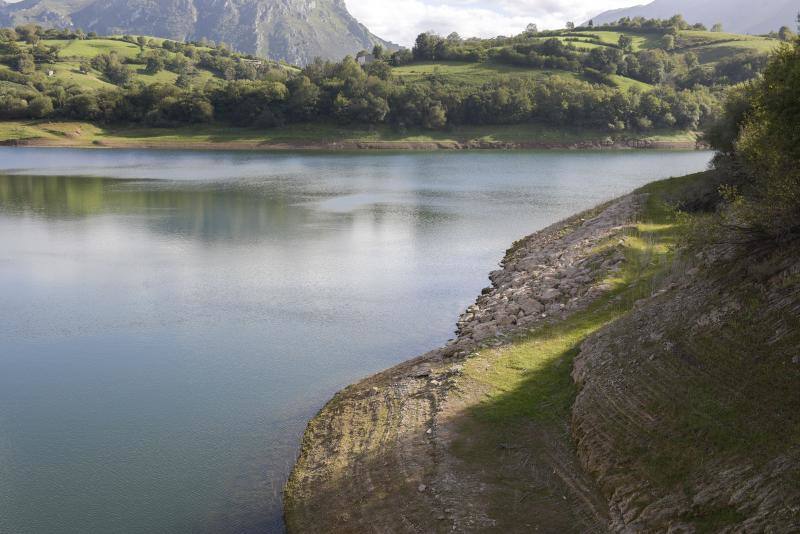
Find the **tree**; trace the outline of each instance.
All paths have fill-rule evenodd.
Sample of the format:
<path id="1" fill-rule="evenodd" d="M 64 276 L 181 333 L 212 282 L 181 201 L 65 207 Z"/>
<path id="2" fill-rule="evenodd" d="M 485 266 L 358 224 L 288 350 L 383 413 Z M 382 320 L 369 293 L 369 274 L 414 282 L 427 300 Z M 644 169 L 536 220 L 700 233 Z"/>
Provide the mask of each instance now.
<path id="1" fill-rule="evenodd" d="M 37 96 L 28 103 L 28 111 L 31 117 L 36 118 L 43 118 L 53 113 L 54 109 L 53 102 L 51 98 L 47 96 Z"/>
<path id="2" fill-rule="evenodd" d="M 33 56 L 27 53 L 23 53 L 18 56 L 16 63 L 16 70 L 21 73 L 28 75 L 32 74 L 35 70 L 35 64 Z"/>
<path id="3" fill-rule="evenodd" d="M 675 46 L 675 37 L 670 34 L 665 34 L 662 39 L 661 44 L 661 48 L 668 51 L 674 50 Z"/>
<path id="4" fill-rule="evenodd" d="M 778 32 L 778 36 L 780 40 L 786 42 L 790 41 L 795 38 L 795 35 L 788 26 L 782 26 Z"/>
<path id="5" fill-rule="evenodd" d="M 422 61 L 429 60 L 434 61 L 439 59 L 438 54 L 441 51 L 443 42 L 442 38 L 437 35 L 430 33 L 422 33 L 417 37 L 413 51 L 413 56 L 415 60 Z"/>
<path id="6" fill-rule="evenodd" d="M 744 192 L 744 198 L 731 204 L 727 212 L 728 217 L 734 219 L 735 226 L 748 228 L 758 236 L 779 240 L 795 238 L 800 234 L 800 132 L 797 127 L 800 122 L 800 109 L 797 105 L 797 96 L 800 92 L 800 42 L 796 41 L 793 45 L 783 45 L 774 54 L 760 81 L 753 85 L 750 97 L 738 105 L 727 104 L 724 120 L 728 125 L 724 131 L 730 132 L 723 139 L 729 152 L 735 153 L 735 161 L 743 164 L 751 178 Z M 738 137 L 733 143 L 730 138 L 738 133 Z"/>
<path id="7" fill-rule="evenodd" d="M 677 14 L 669 19 L 669 23 L 672 30 L 676 32 L 682 30 L 688 29 L 689 25 L 684 19 L 683 15 Z"/>
<path id="8" fill-rule="evenodd" d="M 164 60 L 158 55 L 153 55 L 148 57 L 146 61 L 145 72 L 152 75 L 158 73 L 164 69 Z"/>
<path id="9" fill-rule="evenodd" d="M 141 35 L 137 37 L 136 42 L 142 51 L 143 51 L 145 47 L 147 44 L 147 38 L 144 36 L 142 36 Z"/>
<path id="10" fill-rule="evenodd" d="M 423 127 L 430 129 L 441 129 L 445 127 L 447 123 L 447 115 L 443 106 L 437 102 L 429 107 L 426 111 L 423 121 Z"/>
<path id="11" fill-rule="evenodd" d="M 112 83 L 120 86 L 128 84 L 132 78 L 133 72 L 125 65 L 121 61 L 116 53 L 113 52 L 109 54 L 100 54 L 91 60 L 92 67 L 103 73 L 108 80 Z"/>
<path id="12" fill-rule="evenodd" d="M 181 72 L 176 79 L 175 84 L 178 87 L 186 89 L 191 87 L 192 83 L 192 79 L 190 75 L 184 72 Z"/>
<path id="13" fill-rule="evenodd" d="M 33 45 L 39 42 L 40 36 L 41 27 L 31 24 L 26 24 L 16 28 L 16 32 L 19 36 L 20 39 L 24 41 L 28 44 Z"/>
<path id="14" fill-rule="evenodd" d="M 288 87 L 290 91 L 288 103 L 291 116 L 297 120 L 307 120 L 314 116 L 318 105 L 320 94 L 320 90 L 307 76 L 301 75 L 290 80 Z"/>
<path id="15" fill-rule="evenodd" d="M 529 23 L 526 28 L 526 33 L 531 34 L 537 34 L 538 32 L 538 28 L 537 24 L 533 23 Z"/>
<path id="16" fill-rule="evenodd" d="M 575 28 L 575 23 L 570 21 L 569 20 L 566 24 L 566 29 L 570 30 L 574 30 Z"/>
<path id="17" fill-rule="evenodd" d="M 587 26 L 590 28 L 592 28 L 594 27 L 594 23 L 593 19 L 590 19 L 588 22 Z"/>
<path id="18" fill-rule="evenodd" d="M 19 38 L 17 33 L 14 29 L 8 28 L 0 28 L 0 42 L 7 42 L 5 43 L 16 42 Z"/>
<path id="19" fill-rule="evenodd" d="M 371 76 L 379 78 L 383 80 L 389 80 L 392 73 L 392 69 L 390 65 L 386 62 L 381 60 L 382 61 L 376 61 L 372 63 L 366 67 L 366 72 Z"/>
<path id="20" fill-rule="evenodd" d="M 620 35 L 618 43 L 621 48 L 626 51 L 631 51 L 633 43 L 633 39 L 625 34 Z"/>
<path id="21" fill-rule="evenodd" d="M 378 44 L 376 44 L 373 48 L 372 53 L 373 57 L 377 60 L 380 60 L 384 58 L 384 49 L 382 45 Z"/>
<path id="22" fill-rule="evenodd" d="M 720 23 L 716 23 L 712 26 L 711 31 L 714 32 L 723 32 L 723 25 Z"/>

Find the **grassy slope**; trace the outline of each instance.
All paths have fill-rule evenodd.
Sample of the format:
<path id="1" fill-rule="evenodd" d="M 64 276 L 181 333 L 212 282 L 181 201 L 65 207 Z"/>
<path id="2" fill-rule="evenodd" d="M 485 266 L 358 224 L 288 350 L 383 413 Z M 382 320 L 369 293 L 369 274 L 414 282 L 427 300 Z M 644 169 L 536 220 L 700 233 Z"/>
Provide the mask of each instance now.
<path id="1" fill-rule="evenodd" d="M 471 63 L 443 61 L 441 62 L 422 62 L 394 68 L 392 73 L 398 77 L 409 82 L 419 81 L 426 77 L 434 74 L 445 79 L 451 83 L 473 86 L 480 86 L 500 76 L 527 78 L 535 80 L 542 80 L 552 76 L 557 76 L 570 79 L 582 79 L 579 75 L 572 72 L 554 70 L 534 69 L 491 63 Z M 653 89 L 652 85 L 618 75 L 610 77 L 621 88 L 637 87 L 643 90 Z"/>
<path id="2" fill-rule="evenodd" d="M 398 77 L 407 81 L 418 81 L 429 75 L 435 74 L 443 77 L 452 82 L 468 85 L 482 85 L 499 75 L 530 77 L 534 79 L 541 79 L 554 75 L 576 79 L 575 73 L 549 70 L 536 70 L 520 67 L 490 63 L 444 62 L 422 62 L 393 69 L 393 74 Z"/>
<path id="3" fill-rule="evenodd" d="M 700 63 L 705 64 L 712 64 L 724 58 L 743 52 L 752 52 L 762 54 L 766 54 L 775 50 L 781 44 L 778 40 L 765 37 L 748 35 L 732 34 L 720 32 L 682 31 L 678 37 L 678 44 L 682 51 L 694 51 L 698 56 Z"/>
<path id="4" fill-rule="evenodd" d="M 494 143 L 536 143 L 566 145 L 609 138 L 605 131 L 558 129 L 529 124 L 491 127 L 466 126 L 449 131 L 414 131 L 398 132 L 386 127 L 343 127 L 332 124 L 295 124 L 273 129 L 238 128 L 218 125 L 192 126 L 176 128 L 105 128 L 82 122 L 6 121 L 0 123 L 0 141 L 24 141 L 53 146 L 156 146 L 160 145 L 204 148 L 215 145 L 226 148 L 269 148 L 269 144 L 320 144 L 369 142 L 386 144 L 389 149 L 394 142 L 400 149 L 404 143 L 433 143 L 452 144 L 472 141 Z M 662 143 L 678 143 L 685 147 L 692 147 L 697 135 L 688 132 L 656 131 L 640 138 Z"/>
<path id="5" fill-rule="evenodd" d="M 600 422 L 588 432 L 615 448 L 603 452 L 627 476 L 635 472 L 636 480 L 622 479 L 613 471 L 600 481 L 624 492 L 644 480 L 644 494 L 697 496 L 696 506 L 680 518 L 701 532 L 713 532 L 745 521 L 759 504 L 746 494 L 737 504 L 714 503 L 715 495 L 735 494 L 738 486 L 763 483 L 750 469 L 774 469 L 770 463 L 800 443 L 800 396 L 797 389 L 800 367 L 789 363 L 800 340 L 800 324 L 760 290 L 737 278 L 729 282 L 739 308 L 722 323 L 710 326 L 699 336 L 690 333 L 685 322 L 708 320 L 726 304 L 710 302 L 709 310 L 690 308 L 667 328 L 666 355 L 648 345 L 636 346 L 651 330 L 641 331 L 641 320 L 627 320 L 637 298 L 648 297 L 663 286 L 663 280 L 686 268 L 675 264 L 675 247 L 683 242 L 693 217 L 677 216 L 670 205 L 693 195 L 710 175 L 701 174 L 654 183 L 641 190 L 651 195 L 640 221 L 622 243 L 627 260 L 624 270 L 609 280 L 616 290 L 592 307 L 550 327 L 543 328 L 505 348 L 482 351 L 465 365 L 466 376 L 485 385 L 485 401 L 473 411 L 467 432 L 473 436 L 469 447 L 456 451 L 468 463 L 492 467 L 497 451 L 513 441 L 528 421 L 551 425 L 554 432 L 569 423 L 577 389 L 571 378 L 572 363 L 585 339 L 624 318 L 618 327 L 611 326 L 608 349 L 625 353 L 643 351 L 643 361 L 676 359 L 689 369 L 664 368 L 646 369 L 638 360 L 625 364 L 626 356 L 620 356 L 627 381 L 612 370 L 600 379 L 609 390 L 646 390 L 645 401 L 622 391 L 605 406 L 592 396 L 583 407 Z M 645 409 L 644 420 L 658 422 L 650 428 L 627 426 L 632 418 L 628 404 Z M 796 465 L 787 474 L 777 471 L 782 483 L 763 476 L 778 488 L 800 474 Z M 764 520 L 770 525 L 769 513 L 783 505 L 772 497 Z M 675 521 L 671 496 L 661 510 Z M 714 464 L 730 471 L 712 482 Z M 634 527 L 661 531 L 665 524 L 643 523 Z M 796 276 L 781 282 L 786 289 L 797 282 Z M 509 502 L 494 503 L 500 514 Z M 613 339 L 623 339 L 624 348 L 615 345 Z M 597 451 L 593 442 L 586 446 Z"/>
<path id="6" fill-rule="evenodd" d="M 648 202 L 639 222 L 629 230 L 622 243 L 608 241 L 607 247 L 621 246 L 626 258 L 623 269 L 605 281 L 614 288 L 585 311 L 576 313 L 567 319 L 542 328 L 504 348 L 482 351 L 466 362 L 464 373 L 469 379 L 485 384 L 485 401 L 472 410 L 472 417 L 468 424 L 470 434 L 480 437 L 480 445 L 458 451 L 468 462 L 491 462 L 491 457 L 502 443 L 506 442 L 526 420 L 533 420 L 540 424 L 551 424 L 554 430 L 568 425 L 571 407 L 575 399 L 576 389 L 570 376 L 573 360 L 581 343 L 590 335 L 629 312 L 637 300 L 650 294 L 656 282 L 668 272 L 681 226 L 668 210 L 663 209 L 659 196 L 654 196 Z"/>
<path id="7" fill-rule="evenodd" d="M 122 41 L 120 37 L 102 39 L 80 40 L 45 40 L 41 42 L 48 46 L 56 46 L 60 47 L 59 58 L 56 63 L 40 64 L 40 71 L 54 70 L 54 78 L 69 84 L 74 84 L 87 89 L 106 89 L 116 87 L 104 79 L 102 74 L 92 69 L 87 73 L 81 73 L 79 69 L 82 60 L 90 59 L 100 54 L 113 52 L 124 58 L 135 58 L 140 52 L 140 47 L 130 42 Z M 163 70 L 155 74 L 148 74 L 144 72 L 144 67 L 140 65 L 132 65 L 135 80 L 148 84 L 153 83 L 174 83 L 178 76 L 172 72 Z M 216 76 L 213 72 L 201 69 L 197 70 L 196 83 L 201 84 Z M 165 40 L 147 37 L 159 44 Z M 168 57 L 174 56 L 174 52 L 162 51 Z M 0 64 L 0 68 L 6 67 Z"/>
<path id="8" fill-rule="evenodd" d="M 499 75 L 540 79 L 555 75 L 576 79 L 581 78 L 573 72 L 532 69 L 492 63 L 471 63 L 443 61 L 439 62 L 421 62 L 392 69 L 395 75 L 408 81 L 417 81 L 434 73 L 453 83 L 476 86 L 484 84 Z M 701 31 L 682 31 L 679 36 L 680 51 L 693 51 L 698 54 L 701 63 L 712 63 L 740 52 L 749 51 L 760 53 L 767 53 L 775 49 L 779 44 L 778 40 L 757 36 Z M 655 34 L 600 30 L 580 30 L 569 32 L 555 38 L 584 50 L 601 47 L 616 46 L 621 36 L 625 35 L 631 38 L 633 50 L 638 51 L 660 48 L 661 44 L 660 34 Z M 643 90 L 652 89 L 652 85 L 621 76 L 616 75 L 609 77 L 617 86 L 626 89 L 633 87 Z M 550 36 L 532 39 L 536 41 L 543 41 L 554 37 Z"/>

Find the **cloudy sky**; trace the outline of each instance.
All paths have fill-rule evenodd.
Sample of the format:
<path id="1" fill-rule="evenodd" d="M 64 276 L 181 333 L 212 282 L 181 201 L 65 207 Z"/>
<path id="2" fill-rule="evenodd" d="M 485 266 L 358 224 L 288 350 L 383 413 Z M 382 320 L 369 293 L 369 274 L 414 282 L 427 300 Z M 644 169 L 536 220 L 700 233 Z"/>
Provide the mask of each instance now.
<path id="1" fill-rule="evenodd" d="M 464 37 L 474 36 L 487 37 L 516 34 L 522 31 L 528 23 L 534 22 L 541 28 L 561 28 L 568 21 L 579 23 L 605 10 L 647 3 L 651 0 L 605 0 L 601 2 L 594 0 L 345 0 L 352 14 L 378 36 L 403 45 L 411 45 L 418 34 L 432 29 L 443 36 L 455 31 Z"/>

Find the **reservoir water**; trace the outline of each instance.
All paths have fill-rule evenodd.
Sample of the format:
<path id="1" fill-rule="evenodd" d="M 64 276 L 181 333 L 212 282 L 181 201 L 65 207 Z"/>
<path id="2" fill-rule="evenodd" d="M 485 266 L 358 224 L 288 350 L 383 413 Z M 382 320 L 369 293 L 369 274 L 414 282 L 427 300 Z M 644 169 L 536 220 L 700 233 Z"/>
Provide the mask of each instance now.
<path id="1" fill-rule="evenodd" d="M 328 154 L 136 151 L 0 148 L 0 532 L 18 534 L 281 532 L 280 490 L 293 462 L 305 423 L 336 390 L 362 377 L 444 344 L 451 335 L 458 315 L 488 283 L 487 276 L 515 239 L 653 180 L 706 169 L 711 155 L 705 152 L 517 152 Z"/>

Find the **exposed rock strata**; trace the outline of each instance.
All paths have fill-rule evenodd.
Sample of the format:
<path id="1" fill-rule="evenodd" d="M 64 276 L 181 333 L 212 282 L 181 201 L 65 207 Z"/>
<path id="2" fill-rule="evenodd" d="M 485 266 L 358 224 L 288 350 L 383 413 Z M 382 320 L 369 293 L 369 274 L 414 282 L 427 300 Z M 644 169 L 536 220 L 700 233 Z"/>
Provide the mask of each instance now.
<path id="1" fill-rule="evenodd" d="M 671 266 L 671 275 L 653 282 L 651 296 L 637 301 L 630 312 L 588 338 L 582 345 L 571 374 L 580 389 L 569 423 L 549 425 L 526 419 L 497 445 L 471 434 L 464 414 L 485 400 L 481 380 L 463 370 L 478 361 L 490 368 L 492 355 L 500 354 L 507 339 L 585 308 L 607 289 L 599 282 L 625 262 L 616 244 L 644 198 L 628 196 L 521 240 L 507 253 L 500 270 L 491 273 L 492 284 L 459 320 L 457 338 L 447 346 L 342 390 L 311 422 L 285 495 L 287 524 L 291 532 L 634 532 L 699 533 L 800 532 L 800 252 L 795 242 L 781 249 L 755 247 L 747 254 L 729 245 L 705 246 L 696 257 L 685 254 Z M 705 199 L 703 188 L 685 206 Z M 469 452 L 482 447 L 483 456 L 470 457 Z"/>
<path id="2" fill-rule="evenodd" d="M 572 375 L 581 388 L 573 409 L 573 430 L 582 464 L 599 482 L 608 502 L 613 532 L 800 532 L 800 419 L 795 409 L 800 405 L 800 366 L 792 363 L 800 344 L 800 268 L 796 246 L 765 257 L 740 256 L 741 251 L 723 246 L 707 249 L 697 261 L 705 266 L 703 270 L 687 265 L 652 298 L 640 301 L 634 312 L 595 334 L 583 344 Z"/>

